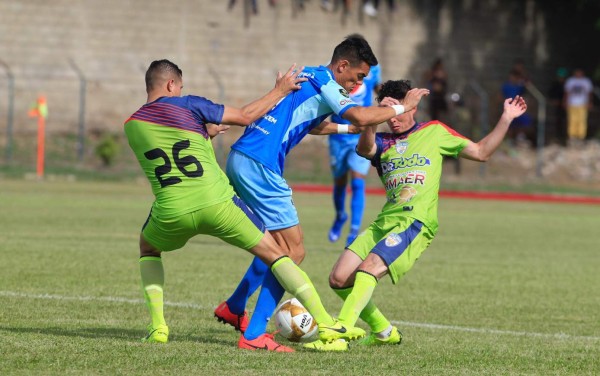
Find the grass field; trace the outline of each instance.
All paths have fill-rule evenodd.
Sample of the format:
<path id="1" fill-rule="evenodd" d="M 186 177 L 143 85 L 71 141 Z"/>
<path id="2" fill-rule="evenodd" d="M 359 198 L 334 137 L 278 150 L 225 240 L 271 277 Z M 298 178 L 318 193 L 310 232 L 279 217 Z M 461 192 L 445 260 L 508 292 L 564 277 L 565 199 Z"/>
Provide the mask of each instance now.
<path id="1" fill-rule="evenodd" d="M 167 316 L 172 338 L 167 345 L 146 345 L 139 342 L 149 320 L 139 286 L 137 237 L 152 200 L 148 186 L 136 183 L 50 182 L 0 180 L 0 373 L 4 375 L 25 374 L 101 374 L 290 375 L 295 374 L 360 375 L 599 375 L 600 371 L 600 206 L 444 199 L 440 205 L 440 230 L 432 245 L 397 287 L 384 278 L 373 296 L 380 307 L 405 335 L 401 346 L 363 349 L 353 345 L 348 353 L 326 354 L 302 351 L 290 355 L 237 350 L 237 333 L 213 319 L 212 309 L 232 291 L 252 257 L 211 237 L 194 238 L 184 249 L 165 255 Z M 342 303 L 327 287 L 327 276 L 340 251 L 340 245 L 327 243 L 326 233 L 333 215 L 328 194 L 294 194 L 303 225 L 307 255 L 303 267 L 312 278 L 327 308 L 336 314 Z M 383 196 L 368 197 L 365 222 L 373 218 L 381 207 Z"/>

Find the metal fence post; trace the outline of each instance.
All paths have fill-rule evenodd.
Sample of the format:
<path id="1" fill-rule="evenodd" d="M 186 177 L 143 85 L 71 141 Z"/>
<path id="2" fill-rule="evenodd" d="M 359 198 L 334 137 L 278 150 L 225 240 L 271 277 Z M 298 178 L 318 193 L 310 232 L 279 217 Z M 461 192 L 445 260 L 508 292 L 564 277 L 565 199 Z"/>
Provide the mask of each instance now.
<path id="1" fill-rule="evenodd" d="M 12 160 L 13 132 L 14 112 L 14 76 L 8 65 L 4 61 L 0 60 L 0 65 L 4 67 L 6 74 L 8 82 L 8 87 L 7 118 L 7 140 L 5 154 L 5 159 L 7 164 L 10 164 Z"/>
<path id="2" fill-rule="evenodd" d="M 218 72 L 211 67 L 208 68 L 209 73 L 214 79 L 219 91 L 218 98 L 219 103 L 223 104 L 225 97 L 225 89 L 219 74 Z M 218 153 L 216 153 L 217 158 L 217 162 L 223 167 L 225 161 L 224 158 L 224 150 L 222 137 L 217 137 L 216 140 Z"/>
<path id="3" fill-rule="evenodd" d="M 542 177 L 543 158 L 543 152 L 545 140 L 546 112 L 546 99 L 544 95 L 529 81 L 526 85 L 527 90 L 534 96 L 538 103 L 538 122 L 536 142 L 537 150 L 536 170 L 536 174 L 538 177 Z"/>
<path id="4" fill-rule="evenodd" d="M 489 127 L 488 112 L 489 114 L 489 96 L 480 84 L 476 80 L 472 79 L 469 83 L 469 85 L 480 98 L 480 126 L 481 134 L 480 138 L 484 137 L 488 133 Z M 481 176 L 485 176 L 486 167 L 484 163 L 481 163 L 479 171 Z"/>
<path id="5" fill-rule="evenodd" d="M 80 88 L 79 93 L 78 135 L 78 140 L 77 151 L 79 162 L 83 161 L 84 154 L 85 148 L 85 117 L 86 95 L 86 90 L 87 82 L 85 76 L 82 71 L 74 61 L 73 59 L 69 59 L 70 66 L 76 73 L 79 79 Z"/>

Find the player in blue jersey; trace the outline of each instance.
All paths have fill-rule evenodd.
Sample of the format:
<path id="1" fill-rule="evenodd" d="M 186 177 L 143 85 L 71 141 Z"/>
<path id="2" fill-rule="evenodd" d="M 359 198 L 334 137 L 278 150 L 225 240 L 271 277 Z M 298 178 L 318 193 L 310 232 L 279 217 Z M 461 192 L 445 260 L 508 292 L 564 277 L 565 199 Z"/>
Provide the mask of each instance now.
<path id="1" fill-rule="evenodd" d="M 331 134 L 329 140 L 330 164 L 334 180 L 333 193 L 333 201 L 336 215 L 332 226 L 329 231 L 328 236 L 330 242 L 335 242 L 339 239 L 344 224 L 348 218 L 345 209 L 345 201 L 348 182 L 348 175 L 350 175 L 350 185 L 352 193 L 350 207 L 351 211 L 350 218 L 350 228 L 345 245 L 349 244 L 355 239 L 359 232 L 365 205 L 365 179 L 370 167 L 369 161 L 357 155 L 355 150 L 360 134 Z M 361 106 L 372 106 L 373 92 L 377 92 L 381 81 L 381 72 L 379 64 L 371 67 L 369 74 L 364 79 L 362 85 L 357 85 L 350 94 L 350 98 L 357 104 Z M 332 122 L 340 124 L 350 124 L 349 121 L 333 113 L 331 117 Z M 358 34 L 352 34 L 353 37 L 362 37 Z"/>
<path id="2" fill-rule="evenodd" d="M 210 139 L 212 135 L 207 123 L 246 126 L 264 114 L 305 80 L 293 72 L 294 66 L 283 76 L 279 73 L 275 88 L 261 98 L 239 109 L 214 103 L 205 98 L 194 96 L 181 96 L 183 85 L 182 72 L 177 65 L 167 60 L 158 60 L 151 64 L 146 74 L 147 103 L 129 117 L 124 126 L 128 141 L 151 185 L 155 198 L 152 208 L 140 235 L 140 255 L 139 264 L 144 295 L 152 321 L 143 342 L 167 343 L 169 332 L 163 313 L 163 297 L 164 273 L 161 253 L 182 248 L 191 237 L 201 234 L 215 236 L 231 244 L 248 251 L 268 264 L 273 276 L 311 312 L 319 326 L 319 337 L 330 342 L 342 336 L 349 338 L 356 336 L 354 329 L 342 327 L 326 312 L 312 283 L 264 228 L 260 221 L 235 194 L 225 175 L 217 163 Z M 279 352 L 289 352 L 293 349 L 278 344 L 267 336 L 260 347 Z M 220 128 L 211 127 L 213 132 L 219 132 Z M 365 333 L 361 328 L 358 333 Z"/>
<path id="3" fill-rule="evenodd" d="M 487 161 L 502 142 L 509 128 L 511 121 L 525 112 L 528 106 L 521 97 L 505 99 L 502 115 L 493 130 L 477 143 L 471 141 L 438 120 L 417 124 L 414 118 L 416 108 L 387 121 L 391 132 L 377 133 L 375 128 L 368 128 L 361 134 L 356 152 L 370 160 L 376 169 L 386 192 L 387 200 L 378 216 L 339 257 L 330 275 L 329 282 L 335 293 L 345 301 L 338 318 L 342 324 L 353 326 L 359 317 L 367 323 L 371 330 L 370 335 L 362 340 L 360 344 L 371 346 L 401 344 L 402 335 L 379 310 L 371 298 L 374 290 L 382 276 L 389 275 L 394 285 L 408 272 L 433 239 L 438 229 L 438 195 L 444 157 L 460 157 L 482 162 Z M 382 105 L 395 105 L 402 102 L 410 87 L 409 81 L 387 81 L 381 88 L 378 98 Z M 316 341 L 318 349 L 326 350 L 329 345 Z"/>
<path id="4" fill-rule="evenodd" d="M 291 258 L 298 264 L 304 259 L 303 235 L 292 199 L 292 193 L 283 176 L 285 159 L 290 150 L 308 134 L 329 134 L 340 131 L 348 132 L 348 125 L 338 125 L 324 120 L 334 113 L 360 127 L 376 125 L 415 107 L 423 96 L 429 92 L 425 89 L 416 89 L 408 93 L 404 104 L 393 107 L 362 107 L 353 102 L 348 93 L 360 84 L 378 62 L 366 40 L 354 37 L 346 39 L 335 48 L 328 66 L 306 67 L 299 76 L 309 79 L 301 84 L 302 88 L 286 97 L 264 116 L 247 127 L 241 138 L 233 145 L 227 161 L 226 172 L 236 192 L 264 223 L 279 245 L 286 250 Z M 284 292 L 281 286 L 272 278 L 266 265 L 256 257 L 232 296 L 216 308 L 215 315 L 219 320 L 230 324 L 243 333 L 238 343 L 239 348 L 254 349 L 259 348 L 266 338 L 273 338 L 265 332 L 267 324 Z M 261 290 L 252 319 L 248 325 L 245 307 L 248 299 L 262 283 Z"/>

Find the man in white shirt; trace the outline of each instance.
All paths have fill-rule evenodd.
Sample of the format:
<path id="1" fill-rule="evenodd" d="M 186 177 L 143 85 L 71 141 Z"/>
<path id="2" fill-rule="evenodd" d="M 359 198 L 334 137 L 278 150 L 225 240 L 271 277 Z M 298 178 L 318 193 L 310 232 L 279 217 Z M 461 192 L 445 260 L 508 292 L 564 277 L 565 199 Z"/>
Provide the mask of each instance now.
<path id="1" fill-rule="evenodd" d="M 591 80 L 585 76 L 583 69 L 575 69 L 572 76 L 565 81 L 565 105 L 567 109 L 568 121 L 568 128 L 567 128 L 569 140 L 584 140 L 586 136 L 588 111 L 592 105 L 592 98 L 593 86 Z"/>

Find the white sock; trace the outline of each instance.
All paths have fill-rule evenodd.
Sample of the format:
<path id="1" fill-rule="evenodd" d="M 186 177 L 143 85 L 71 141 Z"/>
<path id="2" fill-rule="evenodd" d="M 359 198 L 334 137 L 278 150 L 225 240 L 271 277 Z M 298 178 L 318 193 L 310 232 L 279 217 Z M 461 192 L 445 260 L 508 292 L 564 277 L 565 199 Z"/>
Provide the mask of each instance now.
<path id="1" fill-rule="evenodd" d="M 389 327 L 382 331 L 378 333 L 376 333 L 376 337 L 379 339 L 385 339 L 389 338 L 392 332 L 393 328 L 392 324 L 391 326 L 390 324 Z"/>

